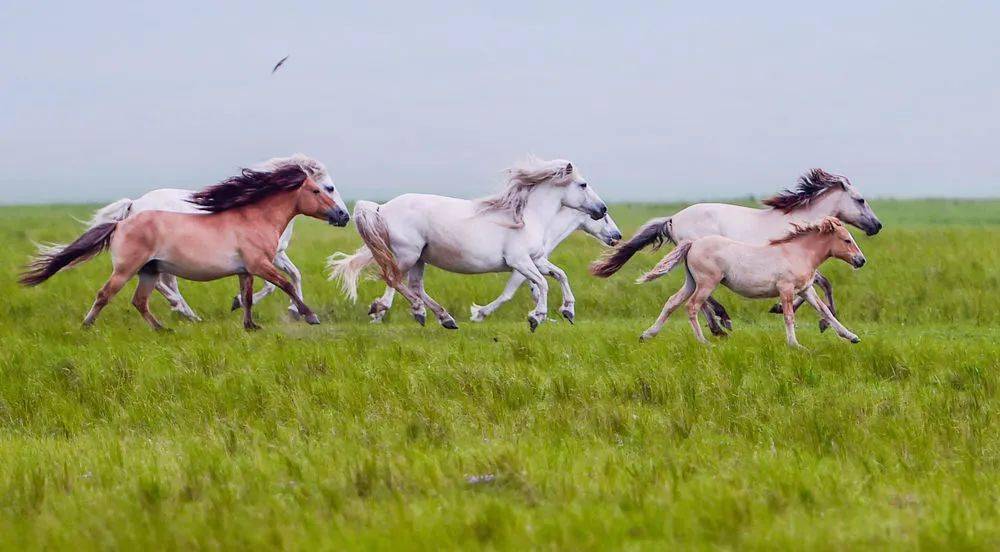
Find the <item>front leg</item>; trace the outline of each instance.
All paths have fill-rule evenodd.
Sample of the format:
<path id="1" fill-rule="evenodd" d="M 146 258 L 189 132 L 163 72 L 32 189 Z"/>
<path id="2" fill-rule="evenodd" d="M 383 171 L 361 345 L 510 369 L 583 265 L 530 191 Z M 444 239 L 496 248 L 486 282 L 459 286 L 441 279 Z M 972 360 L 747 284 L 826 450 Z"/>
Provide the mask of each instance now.
<path id="1" fill-rule="evenodd" d="M 284 277 L 270 259 L 266 257 L 259 257 L 261 258 L 249 259 L 243 258 L 248 271 L 251 275 L 258 276 L 273 284 L 287 294 L 307 323 L 315 325 L 320 323 L 318 316 L 298 297 L 294 285 Z"/>
<path id="2" fill-rule="evenodd" d="M 793 300 L 794 296 L 791 290 L 786 289 L 781 291 L 780 300 L 786 328 L 786 339 L 789 346 L 797 348 L 802 347 L 797 340 L 795 329 L 795 310 L 793 306 Z"/>
<path id="3" fill-rule="evenodd" d="M 568 278 L 564 271 L 546 258 L 537 261 L 536 264 L 543 273 L 547 272 L 550 275 L 560 284 L 563 300 L 560 312 L 572 325 L 574 323 L 575 313 L 575 298 L 571 289 Z"/>
<path id="4" fill-rule="evenodd" d="M 249 274 L 239 274 L 240 292 L 240 296 L 244 311 L 243 323 L 246 330 L 251 331 L 261 329 L 253 320 L 252 313 L 252 306 L 254 302 L 253 281 L 253 277 Z"/>
<path id="5" fill-rule="evenodd" d="M 480 322 L 497 310 L 501 306 L 508 301 L 513 298 L 516 291 L 527 279 L 519 272 L 513 271 L 503 291 L 496 299 L 484 306 L 473 304 L 470 309 L 471 313 L 471 320 L 474 322 Z"/>
<path id="6" fill-rule="evenodd" d="M 834 329 L 841 337 L 855 343 L 860 342 L 860 338 L 841 324 L 835 317 L 827 306 L 820 299 L 813 288 L 810 287 L 800 293 L 820 314 Z"/>
<path id="7" fill-rule="evenodd" d="M 528 314 L 529 329 L 533 332 L 537 329 L 538 325 L 547 318 L 547 297 L 548 285 L 544 277 L 535 263 L 529 256 L 525 255 L 520 257 L 506 259 L 508 266 L 522 274 L 534 287 L 537 293 L 535 309 Z"/>
<path id="8" fill-rule="evenodd" d="M 829 280 L 818 271 L 814 275 L 814 282 L 823 290 L 827 300 L 826 302 L 830 311 L 832 316 L 836 318 L 837 311 L 835 305 L 833 296 L 832 285 Z M 828 328 L 829 324 L 825 319 L 821 319 L 819 323 L 819 328 L 822 333 Z"/>

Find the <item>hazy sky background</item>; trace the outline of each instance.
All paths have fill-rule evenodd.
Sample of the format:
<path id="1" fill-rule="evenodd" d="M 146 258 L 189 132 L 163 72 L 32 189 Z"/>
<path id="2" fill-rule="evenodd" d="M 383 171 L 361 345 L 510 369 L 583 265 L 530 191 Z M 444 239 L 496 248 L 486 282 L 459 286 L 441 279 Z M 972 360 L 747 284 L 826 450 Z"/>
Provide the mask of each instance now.
<path id="1" fill-rule="evenodd" d="M 9 2 L 0 7 L 0 46 L 4 55 L 0 85 L 0 203 L 39 201 L 104 201 L 160 187 L 201 187 L 256 161 L 301 150 L 326 162 L 346 197 L 383 199 L 411 190 L 471 197 L 495 190 L 503 167 L 528 153 L 573 159 L 606 200 L 654 200 L 740 197 L 777 191 L 813 165 L 848 175 L 868 196 L 1000 196 L 1000 2 L 488 2 L 314 2 L 158 2 Z M 292 58 L 272 77 L 271 65 L 288 53 Z"/>

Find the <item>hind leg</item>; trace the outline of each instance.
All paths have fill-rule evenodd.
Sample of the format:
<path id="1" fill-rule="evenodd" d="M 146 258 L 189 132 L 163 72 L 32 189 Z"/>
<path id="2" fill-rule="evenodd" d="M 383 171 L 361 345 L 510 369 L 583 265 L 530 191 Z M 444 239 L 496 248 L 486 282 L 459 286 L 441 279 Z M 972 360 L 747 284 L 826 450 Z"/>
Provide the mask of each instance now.
<path id="1" fill-rule="evenodd" d="M 150 311 L 148 306 L 149 298 L 156 286 L 158 278 L 158 273 L 146 271 L 141 271 L 139 275 L 139 282 L 134 293 L 132 300 L 133 306 L 138 310 L 140 314 L 154 330 L 162 330 L 165 328 Z"/>
<path id="2" fill-rule="evenodd" d="M 101 311 L 122 288 L 134 274 L 134 272 L 126 272 L 120 271 L 116 268 L 109 279 L 98 292 L 94 302 L 90 310 L 85 317 L 83 321 L 83 326 L 91 326 L 94 322 Z"/>
<path id="3" fill-rule="evenodd" d="M 536 300 L 535 309 L 528 314 L 529 329 L 533 332 L 537 329 L 538 325 L 547 318 L 547 299 L 548 285 L 544 277 L 535 263 L 531 258 L 526 255 L 513 259 L 506 259 L 507 265 L 522 274 L 533 286 L 533 294 Z"/>
<path id="4" fill-rule="evenodd" d="M 830 312 L 832 317 L 836 317 L 837 312 L 834 301 L 833 294 L 832 285 L 828 279 L 819 272 L 817 271 L 814 277 L 814 282 L 823 290 L 826 297 L 826 303 Z M 829 323 L 827 319 L 821 318 L 819 325 L 819 329 L 822 333 L 829 327 Z"/>
<path id="5" fill-rule="evenodd" d="M 696 287 L 693 279 L 689 272 L 687 273 L 685 282 L 681 289 L 671 296 L 666 302 L 659 316 L 656 320 L 639 338 L 643 340 L 647 340 L 656 336 L 661 330 L 671 313 L 691 297 Z"/>
<path id="6" fill-rule="evenodd" d="M 703 333 L 697 317 L 699 312 L 707 298 L 714 290 L 719 281 L 704 281 L 698 282 L 695 290 L 687 305 L 688 317 L 697 339 L 703 343 L 709 343 Z"/>
<path id="7" fill-rule="evenodd" d="M 384 293 L 380 298 L 373 301 L 368 312 L 372 323 L 380 323 L 384 318 L 390 309 L 393 303 L 396 291 L 393 287 L 387 285 Z"/>
<path id="8" fill-rule="evenodd" d="M 447 329 L 459 329 L 454 319 L 447 310 L 428 295 L 425 290 L 423 283 L 423 278 L 425 263 L 419 260 L 408 272 L 408 278 L 410 290 L 416 295 L 419 295 L 428 308 L 430 308 L 436 315 L 440 324 Z"/>
<path id="9" fill-rule="evenodd" d="M 174 275 L 166 273 L 160 273 L 155 283 L 155 287 L 167 300 L 173 310 L 193 321 L 201 321 L 201 319 L 186 302 L 179 290 L 177 280 Z"/>
<path id="10" fill-rule="evenodd" d="M 723 337 L 729 335 L 722 328 L 717 318 L 714 310 L 707 300 L 702 304 L 701 311 L 711 332 L 714 336 Z"/>
<path id="11" fill-rule="evenodd" d="M 240 296 L 244 311 L 244 328 L 249 331 L 262 328 L 253 321 L 252 312 L 252 307 L 254 303 L 253 280 L 253 276 L 249 274 L 239 274 L 240 292 Z"/>
<path id="12" fill-rule="evenodd" d="M 724 306 L 713 297 L 709 296 L 706 301 L 713 309 L 716 317 L 718 317 L 720 324 L 727 330 L 732 331 L 732 324 L 730 316 Z"/>

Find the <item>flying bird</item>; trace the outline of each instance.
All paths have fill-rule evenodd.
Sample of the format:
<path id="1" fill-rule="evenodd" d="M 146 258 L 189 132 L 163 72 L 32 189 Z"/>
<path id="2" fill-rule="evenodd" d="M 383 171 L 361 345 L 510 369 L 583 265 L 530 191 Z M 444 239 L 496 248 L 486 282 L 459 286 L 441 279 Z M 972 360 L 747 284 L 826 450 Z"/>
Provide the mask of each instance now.
<path id="1" fill-rule="evenodd" d="M 272 74 L 274 74 L 285 62 L 285 61 L 291 56 L 287 55 L 279 61 L 274 67 L 272 70 Z"/>

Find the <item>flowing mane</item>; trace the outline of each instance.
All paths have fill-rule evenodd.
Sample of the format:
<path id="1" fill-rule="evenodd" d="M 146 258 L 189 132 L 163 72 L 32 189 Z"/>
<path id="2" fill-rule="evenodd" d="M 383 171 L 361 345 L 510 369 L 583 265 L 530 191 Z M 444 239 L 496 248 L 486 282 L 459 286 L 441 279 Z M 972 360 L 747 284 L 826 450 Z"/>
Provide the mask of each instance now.
<path id="1" fill-rule="evenodd" d="M 790 232 L 784 236 L 770 241 L 771 246 L 789 242 L 803 236 L 815 233 L 823 234 L 836 232 L 838 228 L 843 228 L 843 223 L 838 219 L 834 217 L 825 217 L 812 224 L 792 222 L 790 224 L 792 228 Z"/>
<path id="2" fill-rule="evenodd" d="M 544 160 L 531 156 L 524 161 L 505 170 L 506 180 L 503 190 L 497 194 L 478 200 L 481 204 L 481 212 L 508 211 L 512 214 L 513 222 L 515 228 L 523 226 L 523 213 L 530 192 L 539 185 L 549 182 L 557 186 L 563 186 L 569 184 L 572 180 L 573 168 L 571 163 L 563 160 Z"/>
<path id="3" fill-rule="evenodd" d="M 787 189 L 772 197 L 762 200 L 763 204 L 783 211 L 787 213 L 806 206 L 813 200 L 831 188 L 837 186 L 845 187 L 849 182 L 846 177 L 829 173 L 821 169 L 815 168 L 800 176 L 795 188 Z"/>
<path id="4" fill-rule="evenodd" d="M 276 193 L 297 189 L 304 183 L 308 175 L 297 163 L 283 165 L 273 170 L 242 169 L 241 173 L 193 194 L 189 201 L 207 212 L 218 212 L 251 204 Z"/>

